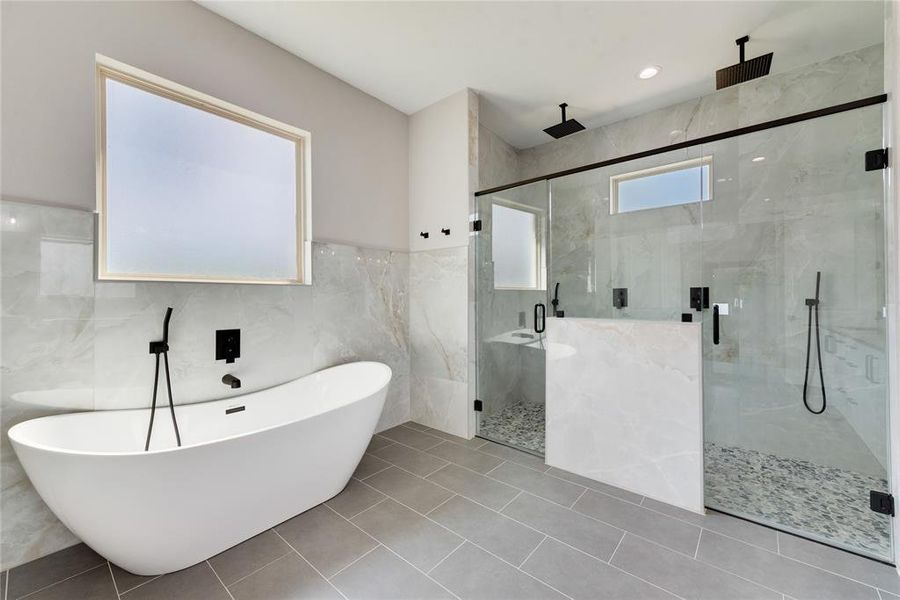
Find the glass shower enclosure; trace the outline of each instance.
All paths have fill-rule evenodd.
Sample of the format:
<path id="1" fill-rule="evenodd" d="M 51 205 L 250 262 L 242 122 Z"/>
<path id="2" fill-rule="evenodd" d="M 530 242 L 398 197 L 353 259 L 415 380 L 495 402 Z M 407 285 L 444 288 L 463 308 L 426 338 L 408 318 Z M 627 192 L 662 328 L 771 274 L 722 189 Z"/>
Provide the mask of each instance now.
<path id="1" fill-rule="evenodd" d="M 889 493 L 884 171 L 865 171 L 863 156 L 882 143 L 882 107 L 879 103 L 642 157 L 477 196 L 482 231 L 476 235 L 477 398 L 482 402 L 478 434 L 542 455 L 544 431 L 544 341 L 537 304 L 545 305 L 548 316 L 559 309 L 568 318 L 700 321 L 702 329 L 706 506 L 880 560 L 893 561 L 890 517 L 870 509 L 870 494 Z"/>

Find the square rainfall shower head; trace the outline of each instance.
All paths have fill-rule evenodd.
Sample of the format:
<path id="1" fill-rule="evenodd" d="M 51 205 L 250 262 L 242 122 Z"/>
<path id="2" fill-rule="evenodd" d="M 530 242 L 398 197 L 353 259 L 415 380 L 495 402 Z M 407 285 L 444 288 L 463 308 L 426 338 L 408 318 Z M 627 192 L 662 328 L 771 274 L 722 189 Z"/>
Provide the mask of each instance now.
<path id="1" fill-rule="evenodd" d="M 545 129 L 543 131 L 554 138 L 558 139 L 585 129 L 585 128 L 581 123 L 574 119 L 566 119 L 566 111 L 567 103 L 559 104 L 561 110 L 562 118 L 561 122 Z"/>

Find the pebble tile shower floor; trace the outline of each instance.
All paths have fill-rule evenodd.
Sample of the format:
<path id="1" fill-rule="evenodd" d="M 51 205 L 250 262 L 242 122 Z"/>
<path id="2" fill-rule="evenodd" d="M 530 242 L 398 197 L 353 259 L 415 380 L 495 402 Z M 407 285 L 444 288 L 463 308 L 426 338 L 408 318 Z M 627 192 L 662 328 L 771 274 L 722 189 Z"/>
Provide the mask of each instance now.
<path id="1" fill-rule="evenodd" d="M 81 544 L 0 574 L 2 598 L 101 600 L 312 599 L 518 599 L 522 598 L 621 599 L 689 598 L 716 600 L 731 599 L 900 600 L 900 578 L 892 567 L 714 512 L 700 516 L 547 466 L 540 458 L 480 439 L 464 440 L 411 422 L 376 435 L 348 487 L 336 497 L 198 565 L 161 577 L 139 577 L 120 570 Z"/>
<path id="2" fill-rule="evenodd" d="M 764 520 L 789 529 L 813 533 L 832 543 L 848 546 L 857 551 L 887 559 L 891 552 L 891 517 L 871 511 L 869 504 L 869 490 L 889 491 L 886 480 L 843 469 L 821 466 L 807 461 L 786 458 L 742 448 L 706 443 L 706 503 L 731 513 Z"/>
<path id="3" fill-rule="evenodd" d="M 487 438 L 507 443 L 513 446 L 535 452 L 541 455 L 545 455 L 545 408 L 543 404 L 518 402 L 500 410 L 494 414 L 485 414 L 480 417 L 479 434 Z"/>

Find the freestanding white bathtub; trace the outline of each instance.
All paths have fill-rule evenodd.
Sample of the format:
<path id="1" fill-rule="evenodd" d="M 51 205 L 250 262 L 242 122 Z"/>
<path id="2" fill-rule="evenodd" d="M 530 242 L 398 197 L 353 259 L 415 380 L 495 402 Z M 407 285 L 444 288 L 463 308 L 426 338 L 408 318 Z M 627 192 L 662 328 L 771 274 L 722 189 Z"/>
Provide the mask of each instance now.
<path id="1" fill-rule="evenodd" d="M 115 564 L 137 575 L 155 575 L 182 569 L 206 559 L 336 495 L 345 487 L 363 454 L 379 419 L 391 376 L 390 368 L 380 363 L 360 362 L 330 368 L 276 387 L 228 399 L 175 407 L 183 446 L 177 448 L 168 406 L 158 407 L 149 453 L 143 451 L 150 409 L 77 413 L 39 418 L 16 425 L 8 431 L 14 449 L 39 494 L 62 522 L 88 545 Z"/>

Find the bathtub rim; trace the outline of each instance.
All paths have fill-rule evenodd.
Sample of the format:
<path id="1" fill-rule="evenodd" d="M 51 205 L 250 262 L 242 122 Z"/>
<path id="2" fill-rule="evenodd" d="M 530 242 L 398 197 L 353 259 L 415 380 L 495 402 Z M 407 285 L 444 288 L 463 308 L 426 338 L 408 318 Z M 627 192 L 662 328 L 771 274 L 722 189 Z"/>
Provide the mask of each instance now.
<path id="1" fill-rule="evenodd" d="M 95 413 L 116 413 L 145 412 L 149 415 L 151 407 L 110 410 L 77 411 L 28 419 L 7 429 L 7 436 L 14 448 L 18 445 L 36 450 L 63 455 L 80 456 L 112 457 L 155 456 L 218 444 L 281 428 L 329 412 L 328 410 L 303 417 L 289 420 L 273 425 L 194 444 L 154 450 L 116 451 L 97 451 L 74 450 L 23 440 L 18 429 L 24 429 L 33 422 L 69 418 L 78 415 L 86 416 Z M 333 370 L 338 370 L 353 365 L 374 365 L 380 367 L 385 376 L 381 384 L 368 393 L 332 410 L 343 408 L 370 397 L 384 390 L 393 379 L 393 371 L 389 365 L 378 361 L 354 361 L 325 368 L 291 380 L 242 394 L 230 397 L 176 405 L 176 407 L 200 406 L 216 403 L 230 403 L 255 394 L 273 390 L 290 385 L 300 380 Z M 167 403 L 157 405 L 157 410 L 167 409 Z"/>

